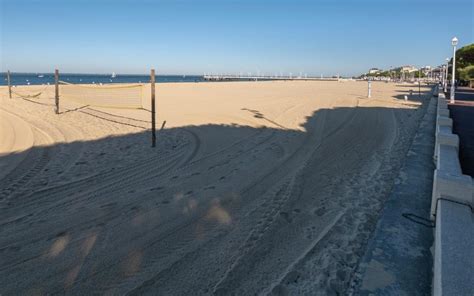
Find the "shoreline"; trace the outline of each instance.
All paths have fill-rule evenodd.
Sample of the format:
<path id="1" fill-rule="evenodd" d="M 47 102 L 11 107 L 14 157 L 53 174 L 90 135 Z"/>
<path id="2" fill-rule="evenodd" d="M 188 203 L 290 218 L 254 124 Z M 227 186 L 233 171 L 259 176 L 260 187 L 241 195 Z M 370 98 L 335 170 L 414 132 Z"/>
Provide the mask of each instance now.
<path id="1" fill-rule="evenodd" d="M 221 77 L 217 78 L 202 76 L 180 76 L 156 75 L 156 84 L 169 83 L 198 83 L 221 82 L 256 82 L 279 81 L 351 81 L 358 81 L 361 79 L 345 78 L 291 78 L 252 77 Z M 80 74 L 60 74 L 60 80 L 75 84 L 132 84 L 149 83 L 149 76 L 145 75 L 133 75 L 127 76 L 123 75 L 117 76 L 113 81 L 109 75 L 100 75 L 88 74 L 84 75 Z M 12 87 L 19 86 L 54 85 L 54 74 L 48 74 L 49 81 L 35 81 L 36 76 L 27 76 L 30 79 L 26 79 L 22 75 L 23 81 L 19 83 L 12 74 Z M 0 80 L 0 87 L 7 86 L 6 79 Z M 126 81 L 130 77 L 135 77 L 144 78 L 138 81 L 134 80 Z M 94 78 L 98 78 L 88 82 L 83 82 L 82 79 L 90 79 Z M 66 77 L 66 79 L 61 79 L 61 77 Z M 28 80 L 33 78 L 32 82 Z M 77 79 L 81 79 L 78 82 Z"/>

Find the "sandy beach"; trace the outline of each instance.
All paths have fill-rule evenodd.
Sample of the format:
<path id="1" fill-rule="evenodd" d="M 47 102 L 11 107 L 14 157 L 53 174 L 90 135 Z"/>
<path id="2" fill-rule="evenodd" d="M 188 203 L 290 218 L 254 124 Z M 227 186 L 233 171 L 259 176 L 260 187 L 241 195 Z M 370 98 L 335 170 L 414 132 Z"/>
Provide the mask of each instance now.
<path id="1" fill-rule="evenodd" d="M 82 105 L 62 100 L 59 116 L 54 113 L 53 87 L 25 86 L 15 88 L 19 93 L 43 92 L 40 97 L 8 99 L 6 86 L 0 88 L 0 294 L 70 294 L 229 295 L 335 295 L 344 293 L 377 220 L 381 208 L 392 188 L 431 95 L 429 87 L 422 86 L 420 99 L 417 85 L 376 82 L 372 83 L 372 97 L 367 99 L 367 82 L 274 81 L 270 82 L 172 83 L 157 84 L 157 148 L 150 148 L 150 113 L 144 110 L 115 109 Z M 149 96 L 143 96 L 143 106 L 149 110 Z M 410 89 L 416 90 L 414 95 L 404 100 Z"/>

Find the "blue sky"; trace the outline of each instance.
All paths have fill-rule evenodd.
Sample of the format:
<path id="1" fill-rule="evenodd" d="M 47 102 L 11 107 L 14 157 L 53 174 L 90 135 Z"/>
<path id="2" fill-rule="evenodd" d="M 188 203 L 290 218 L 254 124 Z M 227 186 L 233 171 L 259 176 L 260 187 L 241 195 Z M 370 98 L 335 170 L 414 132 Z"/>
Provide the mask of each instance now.
<path id="1" fill-rule="evenodd" d="M 10 70 L 18 72 L 50 72 L 57 67 L 63 72 L 90 73 L 147 73 L 150 68 L 155 67 L 158 74 L 253 73 L 268 74 L 285 73 L 316 75 L 355 75 L 366 71 L 371 67 L 385 68 L 401 64 L 436 65 L 451 55 L 450 39 L 455 35 L 460 38 L 460 46 L 474 42 L 474 0 L 326 0 L 322 1 L 290 0 L 64 0 L 0 0 L 0 45 L 1 71 Z"/>

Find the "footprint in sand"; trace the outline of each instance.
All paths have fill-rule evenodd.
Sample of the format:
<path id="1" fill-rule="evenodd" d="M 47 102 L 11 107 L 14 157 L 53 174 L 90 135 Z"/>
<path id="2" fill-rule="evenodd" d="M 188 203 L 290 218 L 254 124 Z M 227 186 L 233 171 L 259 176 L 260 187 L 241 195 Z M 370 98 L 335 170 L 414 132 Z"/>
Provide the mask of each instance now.
<path id="1" fill-rule="evenodd" d="M 314 215 L 315 214 L 320 217 L 320 216 L 324 215 L 325 211 L 325 208 L 323 207 L 321 208 L 319 208 L 314 211 Z"/>
<path id="2" fill-rule="evenodd" d="M 292 220 L 289 213 L 285 212 L 280 212 L 280 215 L 286 222 L 291 223 L 292 221 Z"/>
<path id="3" fill-rule="evenodd" d="M 117 205 L 117 204 L 116 202 L 112 202 L 110 203 L 104 204 L 99 207 L 102 208 L 107 208 L 112 207 Z"/>
<path id="4" fill-rule="evenodd" d="M 165 188 L 158 186 L 160 187 L 155 187 L 150 189 L 150 191 L 160 191 L 164 189 Z"/>

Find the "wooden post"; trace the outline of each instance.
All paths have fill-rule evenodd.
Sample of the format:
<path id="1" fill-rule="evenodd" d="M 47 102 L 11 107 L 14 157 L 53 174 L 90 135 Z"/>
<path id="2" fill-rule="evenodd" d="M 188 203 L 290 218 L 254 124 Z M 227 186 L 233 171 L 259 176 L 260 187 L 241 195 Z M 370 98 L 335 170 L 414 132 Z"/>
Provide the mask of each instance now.
<path id="1" fill-rule="evenodd" d="M 156 145 L 156 136 L 155 117 L 155 71 L 153 68 L 151 71 L 150 84 L 151 82 L 151 113 L 152 119 L 151 117 L 152 131 L 152 147 L 155 147 Z"/>
<path id="2" fill-rule="evenodd" d="M 55 69 L 55 105 L 56 105 L 55 109 L 55 113 L 58 114 L 59 114 L 59 73 L 58 69 Z"/>
<path id="3" fill-rule="evenodd" d="M 12 97 L 11 83 L 10 72 L 8 69 L 7 74 L 7 80 L 9 95 L 10 100 Z"/>

